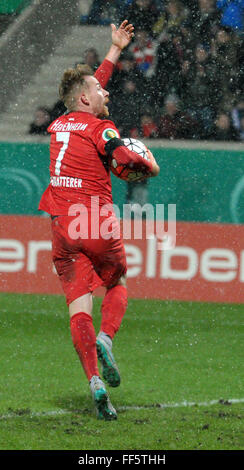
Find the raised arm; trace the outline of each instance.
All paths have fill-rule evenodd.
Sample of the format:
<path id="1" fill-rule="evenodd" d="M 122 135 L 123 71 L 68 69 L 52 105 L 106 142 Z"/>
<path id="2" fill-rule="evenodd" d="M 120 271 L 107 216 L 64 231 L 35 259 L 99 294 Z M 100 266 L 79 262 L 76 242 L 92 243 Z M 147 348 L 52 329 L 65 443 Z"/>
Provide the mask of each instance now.
<path id="1" fill-rule="evenodd" d="M 128 20 L 124 20 L 121 24 L 117 30 L 115 24 L 111 24 L 112 34 L 112 44 L 105 58 L 105 59 L 110 61 L 111 62 L 115 65 L 117 62 L 119 58 L 121 52 L 124 48 L 128 46 L 131 40 L 134 35 L 134 28 L 132 24 L 128 24 Z"/>
<path id="2" fill-rule="evenodd" d="M 117 30 L 116 26 L 113 24 L 111 24 L 112 36 L 112 44 L 104 60 L 95 73 L 95 76 L 100 83 L 103 88 L 106 86 L 113 72 L 115 66 L 118 60 L 122 50 L 127 47 L 131 40 L 134 35 L 134 28 L 132 24 L 128 24 L 128 20 L 124 20 L 121 24 Z"/>

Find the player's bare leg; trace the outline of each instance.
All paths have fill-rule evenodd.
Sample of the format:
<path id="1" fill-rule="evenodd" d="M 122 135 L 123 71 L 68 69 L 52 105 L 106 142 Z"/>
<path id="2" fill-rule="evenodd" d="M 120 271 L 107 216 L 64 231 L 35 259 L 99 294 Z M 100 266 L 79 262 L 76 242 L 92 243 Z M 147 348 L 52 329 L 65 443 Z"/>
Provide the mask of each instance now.
<path id="1" fill-rule="evenodd" d="M 91 293 L 88 293 L 84 295 L 79 297 L 69 304 L 69 311 L 70 317 L 80 312 L 84 312 L 92 316 L 93 302 Z"/>
<path id="2" fill-rule="evenodd" d="M 117 284 L 108 289 L 104 298 L 101 309 L 102 313 L 102 319 L 100 331 L 97 337 L 97 354 L 102 366 L 102 376 L 111 387 L 115 387 L 119 386 L 121 380 L 119 371 L 112 352 L 112 341 L 120 326 L 127 307 L 127 293 L 125 276 L 122 276 L 117 283 Z"/>
<path id="3" fill-rule="evenodd" d="M 70 321 L 70 325 L 72 340 L 86 375 L 89 381 L 91 392 L 96 409 L 98 419 L 112 420 L 117 419 L 116 411 L 113 407 L 109 399 L 105 386 L 100 377 L 97 362 L 96 339 L 96 335 L 92 320 L 92 305 L 93 307 L 92 295 L 88 293 L 76 299 L 69 305 Z"/>

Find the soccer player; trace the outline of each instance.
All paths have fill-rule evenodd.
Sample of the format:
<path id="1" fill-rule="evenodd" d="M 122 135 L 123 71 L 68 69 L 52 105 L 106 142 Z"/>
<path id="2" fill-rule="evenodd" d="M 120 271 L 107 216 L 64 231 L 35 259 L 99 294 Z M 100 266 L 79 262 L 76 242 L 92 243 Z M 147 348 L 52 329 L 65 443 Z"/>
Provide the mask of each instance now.
<path id="1" fill-rule="evenodd" d="M 119 225 L 112 208 L 111 184 L 109 166 L 112 158 L 118 163 L 139 170 L 144 177 L 155 176 L 160 169 L 149 150 L 149 162 L 124 146 L 117 129 L 113 122 L 105 118 L 109 115 L 107 105 L 109 94 L 104 88 L 111 75 L 122 49 L 128 45 L 133 35 L 133 27 L 126 19 L 117 30 L 112 24 L 112 45 L 103 62 L 94 74 L 87 65 L 79 65 L 64 72 L 59 89 L 60 97 L 69 111 L 49 125 L 48 131 L 51 135 L 50 148 L 50 183 L 42 197 L 39 207 L 51 215 L 52 223 L 52 252 L 53 260 L 65 294 L 70 316 L 71 337 L 90 385 L 91 392 L 99 419 L 111 420 L 117 418 L 116 411 L 110 402 L 106 388 L 99 374 L 97 357 L 101 362 L 103 379 L 114 388 L 120 384 L 120 374 L 112 353 L 112 341 L 120 326 L 127 307 L 126 272 L 126 257 L 119 231 Z M 92 293 L 100 285 L 106 286 L 106 290 L 101 309 L 101 327 L 97 339 L 92 319 Z"/>

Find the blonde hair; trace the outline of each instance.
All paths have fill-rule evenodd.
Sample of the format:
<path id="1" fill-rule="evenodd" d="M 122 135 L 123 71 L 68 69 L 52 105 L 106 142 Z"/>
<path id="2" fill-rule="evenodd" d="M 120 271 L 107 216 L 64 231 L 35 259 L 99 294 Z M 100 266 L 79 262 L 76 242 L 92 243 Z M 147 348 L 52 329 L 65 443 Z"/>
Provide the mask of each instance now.
<path id="1" fill-rule="evenodd" d="M 70 110 L 74 107 L 75 101 L 75 92 L 81 88 L 82 86 L 86 85 L 85 78 L 87 76 L 92 76 L 93 74 L 91 67 L 85 64 L 77 64 L 74 68 L 70 68 L 65 71 L 62 78 L 59 88 L 59 94 L 60 98 L 64 103 L 66 107 Z"/>

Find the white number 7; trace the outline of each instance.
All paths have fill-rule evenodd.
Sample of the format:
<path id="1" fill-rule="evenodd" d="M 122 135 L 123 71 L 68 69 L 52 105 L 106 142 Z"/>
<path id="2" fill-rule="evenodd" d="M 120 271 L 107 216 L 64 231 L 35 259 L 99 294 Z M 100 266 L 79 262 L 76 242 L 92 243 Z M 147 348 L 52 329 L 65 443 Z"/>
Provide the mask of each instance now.
<path id="1" fill-rule="evenodd" d="M 56 141 L 59 142 L 63 142 L 63 146 L 61 148 L 56 161 L 55 168 L 55 175 L 59 176 L 60 174 L 61 165 L 66 149 L 67 149 L 70 137 L 70 132 L 57 132 L 56 135 Z"/>

